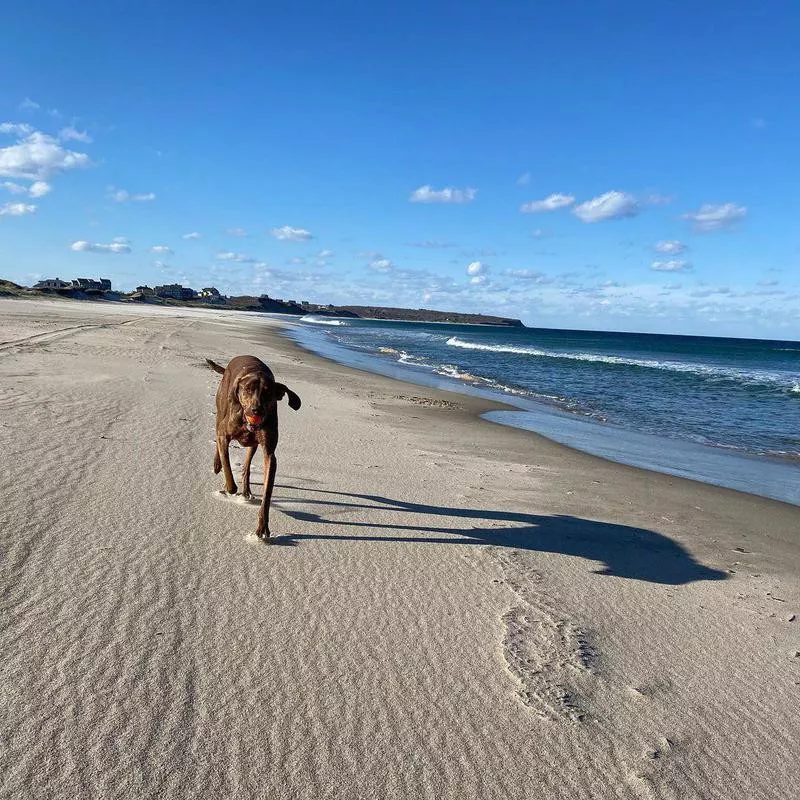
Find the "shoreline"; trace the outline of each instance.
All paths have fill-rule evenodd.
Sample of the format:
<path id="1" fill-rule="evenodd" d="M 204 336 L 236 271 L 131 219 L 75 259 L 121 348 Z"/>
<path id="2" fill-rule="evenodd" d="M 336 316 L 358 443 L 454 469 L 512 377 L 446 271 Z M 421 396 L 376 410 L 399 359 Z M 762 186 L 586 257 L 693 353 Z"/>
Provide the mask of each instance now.
<path id="1" fill-rule="evenodd" d="M 519 430 L 530 431 L 562 446 L 619 464 L 741 492 L 754 496 L 800 506 L 800 465 L 796 459 L 753 454 L 650 434 L 641 434 L 622 427 L 604 424 L 539 401 L 503 397 L 500 392 L 481 388 L 435 372 L 412 370 L 406 365 L 385 361 L 373 353 L 363 353 L 326 340 L 323 331 L 293 321 L 286 323 L 286 336 L 306 351 L 330 361 L 419 386 L 453 392 L 460 395 L 483 398 L 494 405 L 485 410 L 485 419 Z M 659 461 L 652 456 L 653 451 L 659 453 Z"/>
<path id="2" fill-rule="evenodd" d="M 668 796 L 724 800 L 790 796 L 800 777 L 795 751 L 800 675 L 800 571 L 800 509 L 791 505 L 612 462 L 480 417 L 494 402 L 360 371 L 307 352 L 261 315 L 183 309 L 157 312 L 1 300 L 0 384 L 5 415 L 0 444 L 11 457 L 3 478 L 5 508 L 1 644 L 10 720 L 0 790 L 11 796 L 96 797 L 365 799 L 528 800 L 533 785 L 542 800 L 630 800 Z M 298 413 L 281 404 L 272 547 L 254 543 L 255 506 L 220 494 L 221 480 L 212 472 L 213 400 L 219 377 L 201 364 L 248 352 L 261 356 L 304 401 Z"/>

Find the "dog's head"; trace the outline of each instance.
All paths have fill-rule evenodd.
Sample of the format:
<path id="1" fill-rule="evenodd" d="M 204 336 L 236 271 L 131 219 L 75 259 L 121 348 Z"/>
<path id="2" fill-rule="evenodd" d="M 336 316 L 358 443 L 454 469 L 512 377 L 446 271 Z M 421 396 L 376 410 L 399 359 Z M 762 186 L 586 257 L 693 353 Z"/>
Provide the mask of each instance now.
<path id="1" fill-rule="evenodd" d="M 286 396 L 290 407 L 295 410 L 300 409 L 301 401 L 297 394 L 281 383 L 277 383 L 258 372 L 250 372 L 238 377 L 231 387 L 231 399 L 240 405 L 249 428 L 253 429 L 262 423 L 270 407 L 275 404 Z"/>

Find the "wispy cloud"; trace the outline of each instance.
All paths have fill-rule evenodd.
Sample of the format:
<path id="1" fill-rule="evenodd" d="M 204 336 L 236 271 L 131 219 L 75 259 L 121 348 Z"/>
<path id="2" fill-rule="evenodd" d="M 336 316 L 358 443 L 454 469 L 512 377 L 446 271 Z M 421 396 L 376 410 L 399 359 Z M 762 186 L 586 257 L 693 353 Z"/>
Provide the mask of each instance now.
<path id="1" fill-rule="evenodd" d="M 313 238 L 311 232 L 302 228 L 296 228 L 286 225 L 272 229 L 270 232 L 273 237 L 279 240 L 286 241 L 307 241 Z"/>
<path id="2" fill-rule="evenodd" d="M 461 189 L 449 187 L 439 190 L 435 190 L 429 185 L 424 185 L 413 191 L 409 197 L 409 201 L 413 203 L 439 203 L 462 204 L 471 202 L 476 198 L 478 189 L 470 188 Z"/>
<path id="3" fill-rule="evenodd" d="M 554 193 L 541 200 L 535 201 L 531 201 L 520 206 L 520 212 L 525 213 L 537 213 L 550 212 L 569 207 L 575 202 L 575 196 L 558 193 Z"/>
<path id="4" fill-rule="evenodd" d="M 639 213 L 640 207 L 635 197 L 629 193 L 617 191 L 610 191 L 589 200 L 574 207 L 573 212 L 583 223 L 593 223 L 602 221 L 626 218 L 635 216 Z"/>
<path id="5" fill-rule="evenodd" d="M 118 203 L 135 202 L 148 202 L 156 200 L 156 194 L 152 192 L 142 193 L 131 193 L 123 189 L 112 190 L 110 195 L 113 200 Z"/>
<path id="6" fill-rule="evenodd" d="M 530 172 L 525 172 L 519 176 L 516 182 L 516 186 L 525 186 L 529 184 L 531 180 Z"/>
<path id="7" fill-rule="evenodd" d="M 687 245 L 677 240 L 661 240 L 654 245 L 654 249 L 658 252 L 667 255 L 678 255 L 684 252 L 688 249 Z"/>
<path id="8" fill-rule="evenodd" d="M 652 205 L 656 206 L 667 205 L 675 201 L 675 196 L 656 193 L 652 193 L 645 196 L 641 202 L 645 205 Z"/>
<path id="9" fill-rule="evenodd" d="M 203 236 L 198 232 L 190 232 L 182 235 L 182 239 L 191 241 L 194 240 L 199 240 Z"/>
<path id="10" fill-rule="evenodd" d="M 682 215 L 681 218 L 692 223 L 695 230 L 699 232 L 710 232 L 727 229 L 735 226 L 747 216 L 747 208 L 733 203 L 717 204 L 704 204 L 696 211 L 688 212 Z"/>
<path id="11" fill-rule="evenodd" d="M 25 136 L 32 133 L 34 130 L 28 123 L 19 123 L 5 122 L 0 124 L 0 134 L 19 136 Z"/>
<path id="12" fill-rule="evenodd" d="M 150 252 L 157 254 L 166 255 L 172 255 L 173 253 L 172 249 L 168 246 L 164 245 L 155 245 L 150 248 Z"/>
<path id="13" fill-rule="evenodd" d="M 540 271 L 524 268 L 519 269 L 508 269 L 503 271 L 502 276 L 509 277 L 524 281 L 530 281 L 536 283 L 548 283 L 553 280 Z"/>
<path id="14" fill-rule="evenodd" d="M 242 237 L 247 236 L 246 230 L 240 227 L 235 227 L 231 228 L 227 228 L 225 232 L 229 235 Z"/>
<path id="15" fill-rule="evenodd" d="M 20 216 L 37 212 L 37 206 L 35 205 L 23 203 L 7 203 L 0 206 L 0 216 Z"/>
<path id="16" fill-rule="evenodd" d="M 131 252 L 131 248 L 129 244 L 120 242 L 113 242 L 109 244 L 93 243 L 83 240 L 79 240 L 72 243 L 70 247 L 71 251 L 80 252 L 105 253 L 122 254 L 127 254 Z"/>
<path id="17" fill-rule="evenodd" d="M 61 129 L 57 137 L 63 141 L 77 141 L 89 144 L 93 142 L 92 138 L 87 132 L 78 130 L 72 126 L 68 126 Z"/>
<path id="18" fill-rule="evenodd" d="M 670 272 L 678 272 L 691 270 L 692 266 L 688 261 L 679 259 L 674 259 L 672 260 L 657 260 L 652 262 L 651 269 L 655 271 Z"/>
<path id="19" fill-rule="evenodd" d="M 427 249 L 448 248 L 457 247 L 458 245 L 452 242 L 432 240 L 424 240 L 426 241 L 409 242 L 408 246 Z"/>
<path id="20" fill-rule="evenodd" d="M 26 186 L 10 181 L 5 181 L 0 186 L 12 194 L 26 194 L 33 198 L 41 198 L 50 192 L 52 188 L 50 184 L 44 181 L 35 181 L 30 186 Z"/>
<path id="21" fill-rule="evenodd" d="M 35 111 L 41 108 L 40 104 L 35 102 L 29 98 L 26 97 L 19 106 L 20 110 L 29 111 Z"/>
<path id="22" fill-rule="evenodd" d="M 257 262 L 257 260 L 251 256 L 240 253 L 229 251 L 225 251 L 216 253 L 216 259 L 222 261 L 229 261 L 241 263 L 248 263 L 252 264 Z"/>

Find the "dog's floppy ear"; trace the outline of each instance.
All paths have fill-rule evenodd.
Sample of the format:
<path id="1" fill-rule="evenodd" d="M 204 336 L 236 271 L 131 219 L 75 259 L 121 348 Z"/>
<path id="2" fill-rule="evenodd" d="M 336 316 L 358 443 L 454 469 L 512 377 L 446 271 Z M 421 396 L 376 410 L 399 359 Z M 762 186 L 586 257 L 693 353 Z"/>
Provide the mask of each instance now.
<path id="1" fill-rule="evenodd" d="M 238 376 L 231 384 L 229 392 L 229 401 L 232 403 L 239 404 L 238 390 L 240 381 L 241 381 L 241 376 Z"/>
<path id="2" fill-rule="evenodd" d="M 277 400 L 283 399 L 284 395 L 288 395 L 288 402 L 291 409 L 298 410 L 301 406 L 301 401 L 298 395 L 283 384 L 281 383 L 276 383 L 274 387 L 275 395 Z"/>

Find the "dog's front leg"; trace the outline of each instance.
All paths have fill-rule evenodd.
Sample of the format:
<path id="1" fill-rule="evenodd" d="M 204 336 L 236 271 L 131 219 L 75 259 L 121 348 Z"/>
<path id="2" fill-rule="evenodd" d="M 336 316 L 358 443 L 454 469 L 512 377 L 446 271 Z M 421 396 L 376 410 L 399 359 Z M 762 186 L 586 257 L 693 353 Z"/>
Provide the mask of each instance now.
<path id="1" fill-rule="evenodd" d="M 258 442 L 247 449 L 242 474 L 242 496 L 246 499 L 250 499 L 251 495 L 250 484 L 250 474 L 251 462 L 258 448 Z"/>
<path id="2" fill-rule="evenodd" d="M 273 451 L 271 454 L 266 446 L 264 449 L 264 489 L 258 521 L 258 525 L 256 535 L 264 540 L 270 538 L 269 521 L 269 515 L 271 498 L 273 490 L 277 464 L 277 460 Z"/>
<path id="3" fill-rule="evenodd" d="M 222 463 L 222 467 L 225 480 L 225 489 L 228 494 L 236 494 L 237 488 L 233 476 L 230 462 L 229 451 L 229 446 L 230 438 L 224 435 L 218 435 L 217 442 L 218 453 Z"/>

